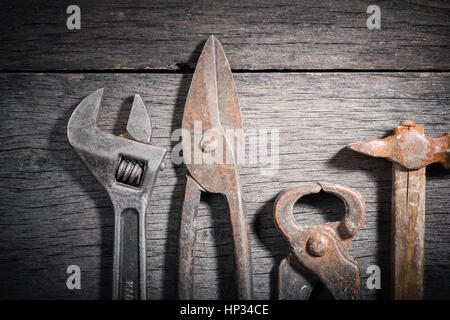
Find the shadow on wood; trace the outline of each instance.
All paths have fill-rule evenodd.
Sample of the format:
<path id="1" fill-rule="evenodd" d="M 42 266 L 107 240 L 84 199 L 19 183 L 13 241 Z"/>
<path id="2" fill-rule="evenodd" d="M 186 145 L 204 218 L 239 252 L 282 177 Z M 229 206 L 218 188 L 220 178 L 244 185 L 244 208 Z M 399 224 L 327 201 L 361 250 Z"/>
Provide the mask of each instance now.
<path id="1" fill-rule="evenodd" d="M 377 294 L 377 298 L 385 299 L 389 299 L 390 277 L 390 243 L 391 209 L 391 202 L 381 198 L 382 194 L 387 195 L 391 195 L 391 164 L 387 161 L 380 161 L 380 159 L 372 158 L 359 154 L 344 147 L 329 160 L 329 163 L 338 170 L 350 171 L 351 170 L 364 170 L 371 175 L 371 180 L 375 181 L 377 187 L 376 198 L 377 217 L 376 218 L 377 223 L 376 227 L 377 239 L 377 244 L 375 258 L 375 264 L 379 266 L 381 270 L 381 292 Z M 367 291 L 366 282 L 362 279 L 366 278 L 366 270 L 362 269 L 360 263 L 361 273 L 361 280 L 362 292 Z M 368 205 L 366 200 L 366 221 L 368 216 Z M 383 136 L 388 136 L 392 132 L 386 132 Z M 380 171 L 386 172 L 386 175 L 380 175 Z M 349 185 L 348 187 L 354 188 L 354 186 Z M 345 185 L 345 180 L 341 183 Z M 365 225 L 361 227 L 364 229 Z"/>
<path id="2" fill-rule="evenodd" d="M 270 271 L 270 280 L 269 285 L 270 299 L 278 299 L 278 266 L 283 258 L 288 255 L 289 251 L 288 243 L 276 227 L 273 216 L 273 207 L 276 196 L 267 202 L 257 210 L 254 222 L 251 226 L 252 232 L 254 233 L 269 252 L 272 258 L 273 265 Z M 253 273 L 255 273 L 255 266 L 253 266 Z"/>
<path id="3" fill-rule="evenodd" d="M 173 239 L 173 241 L 167 241 L 165 251 L 166 253 L 164 261 L 165 268 L 163 284 L 163 295 L 164 299 L 178 299 L 178 267 L 179 263 L 178 248 L 178 239 L 182 204 L 187 172 L 185 164 L 177 165 L 173 164 L 177 180 L 171 198 L 169 215 L 168 219 L 170 222 L 167 232 L 167 239 Z M 177 90 L 175 105 L 171 125 L 171 132 L 181 128 L 185 102 L 192 78 L 192 74 L 182 74 Z M 189 63 L 193 63 L 194 68 L 200 55 L 202 49 L 206 41 L 206 39 L 196 46 L 189 59 Z M 168 151 L 168 155 L 166 161 L 172 161 L 172 149 L 181 141 L 171 141 L 171 147 Z M 170 225 L 175 226 L 170 231 Z M 169 266 L 175 266 L 173 269 Z M 170 235 L 171 231 L 174 235 Z"/>
<path id="4" fill-rule="evenodd" d="M 64 170 L 70 173 L 74 181 L 84 190 L 84 194 L 91 198 L 95 204 L 96 210 L 100 218 L 101 241 L 100 248 L 100 278 L 99 299 L 103 299 L 108 300 L 112 298 L 112 282 L 114 231 L 114 211 L 109 197 L 94 177 L 85 166 L 73 150 L 71 150 L 72 155 L 70 158 L 70 167 L 64 165 L 68 161 L 61 161 L 55 162 Z M 61 134 L 61 131 L 66 131 L 68 121 L 73 111 L 78 106 L 78 102 L 65 112 L 63 117 L 58 118 L 50 134 L 49 141 L 50 144 L 60 142 L 61 138 L 65 139 L 68 146 L 70 145 L 67 139 L 67 134 Z M 87 174 L 81 177 L 76 173 L 84 169 Z M 94 192 L 92 185 L 96 190 L 101 189 L 101 196 Z M 76 293 L 78 289 L 70 292 Z M 84 214 L 82 213 L 73 213 L 76 214 Z"/>

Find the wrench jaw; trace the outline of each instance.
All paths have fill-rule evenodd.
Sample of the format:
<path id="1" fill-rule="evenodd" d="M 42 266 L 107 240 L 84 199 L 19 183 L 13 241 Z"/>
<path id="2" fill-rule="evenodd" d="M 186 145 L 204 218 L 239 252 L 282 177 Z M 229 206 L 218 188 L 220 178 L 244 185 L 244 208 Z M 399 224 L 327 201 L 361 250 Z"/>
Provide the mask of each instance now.
<path id="1" fill-rule="evenodd" d="M 120 160 L 124 157 L 144 163 L 145 167 L 139 188 L 135 188 L 136 193 L 150 193 L 153 186 L 152 180 L 154 181 L 163 161 L 167 151 L 156 146 L 103 132 L 97 126 L 97 121 L 102 97 L 103 93 L 103 89 L 99 89 L 85 98 L 73 112 L 68 124 L 67 132 L 69 142 L 75 151 L 104 188 L 110 193 L 121 192 L 120 188 L 116 188 L 117 184 L 116 174 Z M 131 131 L 130 134 L 137 138 L 144 140 L 151 135 L 151 130 L 148 125 L 139 124 L 138 118 L 146 122 L 148 114 L 144 114 L 142 110 L 143 103 L 138 95 L 135 99 L 127 128 Z"/>
<path id="2" fill-rule="evenodd" d="M 150 114 L 145 106 L 143 101 L 141 97 L 136 93 L 133 103 L 132 107 L 127 124 L 127 133 L 137 141 L 140 141 L 149 145 L 152 133 L 151 118 Z"/>
<path id="3" fill-rule="evenodd" d="M 146 215 L 151 194 L 157 175 L 160 170 L 166 154 L 165 149 L 147 144 L 150 140 L 151 132 L 150 118 L 140 97 L 136 94 L 127 128 L 128 134 L 137 141 L 103 132 L 98 129 L 97 122 L 103 89 L 99 89 L 85 98 L 74 111 L 68 123 L 68 140 L 77 154 L 107 192 L 113 204 L 115 216 L 114 262 L 113 273 L 113 299 L 146 299 L 146 243 L 145 239 Z M 119 168 L 123 169 L 119 174 Z"/>

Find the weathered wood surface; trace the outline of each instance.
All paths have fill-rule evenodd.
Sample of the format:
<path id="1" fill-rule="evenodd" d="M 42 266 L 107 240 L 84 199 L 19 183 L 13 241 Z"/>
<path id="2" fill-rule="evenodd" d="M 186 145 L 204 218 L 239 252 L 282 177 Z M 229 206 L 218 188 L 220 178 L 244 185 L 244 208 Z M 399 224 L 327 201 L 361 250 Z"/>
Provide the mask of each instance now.
<path id="1" fill-rule="evenodd" d="M 96 1 L 80 0 L 75 3 L 81 8 L 81 30 L 69 31 L 66 26 L 66 7 L 72 3 L 57 1 L 52 2 L 21 0 L 0 2 L 0 70 L 65 70 L 146 69 L 175 70 L 193 68 L 202 46 L 209 35 L 215 34 L 223 44 L 233 70 L 314 69 L 384 69 L 405 70 L 449 69 L 450 63 L 450 4 L 444 0 L 381 1 L 373 2 L 349 0 L 339 1 L 314 0 L 304 1 L 290 0 L 274 1 L 270 0 L 248 1 L 188 1 L 184 0 L 166 1 L 146 1 L 108 0 Z M 381 10 L 381 30 L 370 30 L 366 27 L 367 9 L 370 4 L 377 4 Z"/>
<path id="2" fill-rule="evenodd" d="M 154 129 L 153 144 L 170 149 L 178 143 L 170 140 L 171 132 L 180 127 L 185 99 L 191 78 L 191 74 L 0 74 L 0 161 L 0 298 L 111 298 L 113 224 L 112 207 L 105 193 L 69 146 L 66 135 L 67 121 L 75 106 L 88 94 L 101 87 L 106 87 L 100 125 L 102 129 L 120 134 L 125 125 L 133 94 L 139 93 L 151 111 Z M 325 181 L 347 185 L 358 190 L 366 200 L 366 221 L 350 247 L 350 253 L 360 264 L 364 299 L 389 298 L 391 164 L 344 149 L 346 145 L 360 140 L 386 136 L 403 119 L 412 119 L 425 128 L 428 135 L 437 136 L 449 130 L 450 75 L 446 73 L 241 73 L 235 75 L 245 130 L 250 135 L 252 129 L 279 129 L 279 169 L 262 173 L 264 157 L 253 164 L 248 160 L 239 168 L 249 216 L 253 256 L 254 288 L 256 298 L 276 298 L 278 263 L 288 254 L 288 245 L 274 225 L 272 211 L 274 198 L 281 189 L 303 182 Z M 186 173 L 185 165 L 172 165 L 173 153 L 166 158 L 166 169 L 160 173 L 153 193 L 147 228 L 149 298 L 154 299 L 177 297 L 177 234 Z M 197 222 L 195 298 L 234 298 L 231 232 L 224 202 L 217 195 L 205 195 L 201 206 Z M 427 167 L 425 258 L 425 298 L 450 298 L 449 172 L 437 165 Z M 322 194 L 306 198 L 295 206 L 296 220 L 307 223 L 316 223 L 343 217 L 343 206 L 337 198 Z M 80 266 L 82 273 L 82 290 L 69 291 L 66 287 L 66 268 L 73 264 Z M 367 267 L 374 264 L 380 265 L 382 275 L 382 290 L 370 290 L 366 288 Z"/>

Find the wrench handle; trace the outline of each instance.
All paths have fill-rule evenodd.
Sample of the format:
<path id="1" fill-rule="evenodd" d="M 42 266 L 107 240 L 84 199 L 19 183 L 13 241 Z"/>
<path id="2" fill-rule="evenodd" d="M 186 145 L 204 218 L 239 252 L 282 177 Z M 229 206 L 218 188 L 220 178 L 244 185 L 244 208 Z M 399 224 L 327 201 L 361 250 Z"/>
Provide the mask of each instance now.
<path id="1" fill-rule="evenodd" d="M 145 261 L 146 257 L 145 248 L 145 215 L 140 213 L 134 209 L 126 209 L 117 214 L 115 226 L 114 266 L 113 297 L 114 300 L 146 300 L 146 278 Z"/>

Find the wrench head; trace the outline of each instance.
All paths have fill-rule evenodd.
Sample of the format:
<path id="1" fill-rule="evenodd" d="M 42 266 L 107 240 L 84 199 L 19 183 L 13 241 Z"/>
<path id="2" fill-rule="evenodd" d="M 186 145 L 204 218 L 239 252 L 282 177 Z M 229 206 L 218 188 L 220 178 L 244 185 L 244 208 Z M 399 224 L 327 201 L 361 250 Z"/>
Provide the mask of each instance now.
<path id="1" fill-rule="evenodd" d="M 79 104 L 72 114 L 68 123 L 67 132 L 69 142 L 75 151 L 100 183 L 108 192 L 114 204 L 119 204 L 124 207 L 129 206 L 131 202 L 138 201 L 144 195 L 150 194 L 158 172 L 166 154 L 166 150 L 149 144 L 151 132 L 150 116 L 141 99 L 137 94 L 134 100 L 127 127 L 128 134 L 137 141 L 120 136 L 116 136 L 102 131 L 97 127 L 97 121 L 104 89 L 99 89 L 88 96 Z M 124 195 L 119 198 L 115 195 Z"/>

